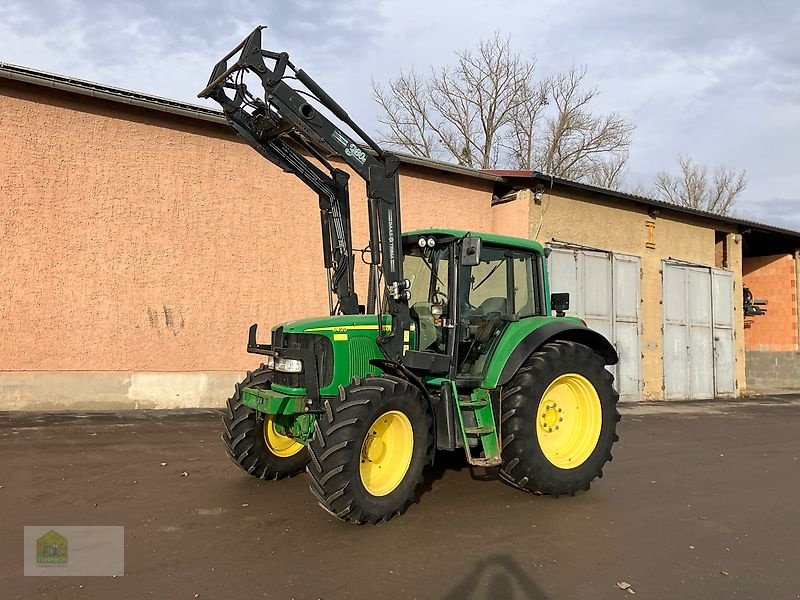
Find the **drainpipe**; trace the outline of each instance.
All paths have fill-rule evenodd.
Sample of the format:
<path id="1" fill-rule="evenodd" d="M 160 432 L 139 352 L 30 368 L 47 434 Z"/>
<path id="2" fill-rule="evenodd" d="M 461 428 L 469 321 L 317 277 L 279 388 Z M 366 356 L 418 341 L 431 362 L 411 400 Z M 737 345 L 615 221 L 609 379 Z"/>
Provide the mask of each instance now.
<path id="1" fill-rule="evenodd" d="M 798 344 L 796 346 L 796 351 L 800 351 L 800 249 L 796 249 L 794 253 L 795 270 L 796 278 L 796 286 L 795 305 L 797 321 Z"/>

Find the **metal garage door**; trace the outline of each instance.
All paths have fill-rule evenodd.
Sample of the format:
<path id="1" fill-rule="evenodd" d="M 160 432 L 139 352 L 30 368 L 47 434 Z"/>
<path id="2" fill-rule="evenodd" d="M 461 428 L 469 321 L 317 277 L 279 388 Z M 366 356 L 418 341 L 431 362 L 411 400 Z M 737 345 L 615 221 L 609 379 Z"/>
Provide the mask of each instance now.
<path id="1" fill-rule="evenodd" d="M 603 334 L 616 348 L 621 361 L 610 369 L 614 374 L 620 397 L 625 400 L 639 400 L 641 392 L 640 307 L 640 257 L 566 246 L 554 246 L 549 258 L 550 286 L 552 292 L 570 292 L 570 309 L 567 314 L 584 319 L 590 327 Z"/>
<path id="2" fill-rule="evenodd" d="M 733 326 L 733 288 L 732 273 L 728 271 L 665 261 L 663 265 L 664 363 L 664 386 L 666 399 L 708 399 L 717 396 L 735 396 L 735 350 Z"/>

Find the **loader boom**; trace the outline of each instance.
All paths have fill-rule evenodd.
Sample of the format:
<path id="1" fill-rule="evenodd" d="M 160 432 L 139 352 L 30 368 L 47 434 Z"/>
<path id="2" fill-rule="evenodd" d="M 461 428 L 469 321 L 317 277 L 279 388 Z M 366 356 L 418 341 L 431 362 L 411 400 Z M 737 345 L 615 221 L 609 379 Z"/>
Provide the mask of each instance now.
<path id="1" fill-rule="evenodd" d="M 369 245 L 365 254 L 370 257 L 370 300 L 377 298 L 377 311 L 381 311 L 377 272 L 382 275 L 386 307 L 391 318 L 391 331 L 382 331 L 378 339 L 379 346 L 388 359 L 400 363 L 403 352 L 403 337 L 410 325 L 408 281 L 403 278 L 398 165 L 397 157 L 382 150 L 315 81 L 292 64 L 287 53 L 263 50 L 261 46 L 262 27 L 257 28 L 241 43 L 216 65 L 207 86 L 198 96 L 219 102 L 230 125 L 243 139 L 263 156 L 284 170 L 293 174 L 318 194 L 321 214 L 324 263 L 328 272 L 331 313 L 358 314 L 359 306 L 354 284 L 354 263 L 347 173 L 331 164 L 325 156 L 336 155 L 366 182 L 369 220 Z M 358 144 L 309 100 L 315 101 L 352 130 L 361 140 Z M 257 76 L 263 88 L 263 98 L 250 92 L 244 80 L 246 74 Z M 294 89 L 286 80 L 300 83 L 305 89 Z M 308 158 L 304 151 L 325 168 L 327 173 Z M 238 58 L 229 66 L 227 62 L 238 53 Z"/>

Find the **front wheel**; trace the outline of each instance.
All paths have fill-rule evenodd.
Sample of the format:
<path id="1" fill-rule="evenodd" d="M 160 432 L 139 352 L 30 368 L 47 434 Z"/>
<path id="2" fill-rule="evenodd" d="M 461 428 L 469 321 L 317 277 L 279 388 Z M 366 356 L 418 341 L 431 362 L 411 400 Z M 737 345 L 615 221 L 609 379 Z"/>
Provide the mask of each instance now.
<path id="1" fill-rule="evenodd" d="M 546 344 L 530 356 L 508 384 L 503 396 L 501 425 L 503 442 L 501 475 L 503 479 L 523 490 L 556 496 L 589 489 L 592 480 L 601 476 L 604 464 L 612 459 L 611 448 L 617 438 L 616 425 L 620 418 L 616 408 L 619 396 L 613 387 L 613 377 L 604 367 L 604 361 L 588 347 L 574 342 L 557 341 Z"/>
<path id="2" fill-rule="evenodd" d="M 319 416 L 314 438 L 309 445 L 310 461 L 307 468 L 312 480 L 310 488 L 322 507 L 337 518 L 357 523 L 374 523 L 388 520 L 404 511 L 415 498 L 416 489 L 422 478 L 423 468 L 430 462 L 433 451 L 433 434 L 432 419 L 427 402 L 413 385 L 406 381 L 392 376 L 383 375 L 356 379 L 347 388 L 340 388 L 340 397 L 324 399 L 324 413 Z"/>
<path id="3" fill-rule="evenodd" d="M 261 413 L 243 404 L 241 400 L 242 389 L 246 387 L 256 387 L 266 386 L 269 382 L 269 371 L 263 368 L 248 374 L 242 382 L 236 384 L 234 395 L 227 401 L 227 409 L 223 415 L 223 428 L 222 439 L 229 457 L 241 469 L 252 476 L 262 479 L 279 479 L 295 475 L 303 471 L 308 460 L 308 454 L 303 445 L 292 438 L 282 434 L 276 426 L 275 416 Z"/>

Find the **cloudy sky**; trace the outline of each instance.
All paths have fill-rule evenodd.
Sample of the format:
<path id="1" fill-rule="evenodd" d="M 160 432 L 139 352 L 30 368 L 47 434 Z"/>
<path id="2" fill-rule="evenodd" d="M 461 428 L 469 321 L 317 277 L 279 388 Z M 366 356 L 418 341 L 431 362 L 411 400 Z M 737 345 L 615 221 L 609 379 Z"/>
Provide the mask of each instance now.
<path id="1" fill-rule="evenodd" d="M 574 64 L 587 66 L 590 81 L 603 91 L 596 108 L 618 111 L 635 125 L 627 185 L 650 184 L 657 170 L 673 168 L 678 154 L 689 154 L 699 162 L 747 170 L 749 184 L 736 209 L 740 216 L 800 230 L 800 60 L 800 4 L 795 0 L 616 0 L 527 1 L 407 0 L 400 2 L 353 0 L 264 0 L 258 1 L 156 0 L 116 2 L 88 0 L 5 0 L 0 26 L 0 60 L 195 103 L 195 93 L 205 85 L 212 65 L 257 24 L 268 24 L 264 46 L 289 52 L 294 63 L 316 78 L 368 132 L 375 132 L 378 111 L 370 96 L 370 80 L 384 81 L 413 66 L 419 70 L 453 61 L 453 53 L 497 32 L 509 36 L 519 53 L 535 55 L 540 72 L 560 71 Z"/>

